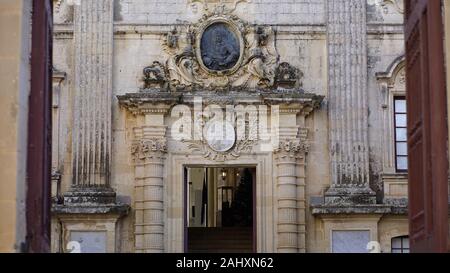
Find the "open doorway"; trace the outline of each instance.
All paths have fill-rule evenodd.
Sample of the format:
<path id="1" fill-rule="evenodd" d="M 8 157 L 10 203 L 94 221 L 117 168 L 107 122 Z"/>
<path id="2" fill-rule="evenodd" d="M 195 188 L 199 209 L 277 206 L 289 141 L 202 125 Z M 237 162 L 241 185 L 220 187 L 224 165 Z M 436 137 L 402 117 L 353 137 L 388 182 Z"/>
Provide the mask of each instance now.
<path id="1" fill-rule="evenodd" d="M 186 168 L 186 204 L 186 253 L 248 253 L 255 252 L 255 195 L 256 169 L 245 167 L 225 168 L 211 167 Z"/>

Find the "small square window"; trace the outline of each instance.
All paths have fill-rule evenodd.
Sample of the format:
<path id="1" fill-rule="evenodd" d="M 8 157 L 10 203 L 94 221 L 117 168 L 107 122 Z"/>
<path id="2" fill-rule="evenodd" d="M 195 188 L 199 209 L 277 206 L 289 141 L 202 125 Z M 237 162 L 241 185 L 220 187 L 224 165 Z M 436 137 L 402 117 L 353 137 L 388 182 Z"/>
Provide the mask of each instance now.
<path id="1" fill-rule="evenodd" d="M 409 237 L 407 236 L 401 236 L 403 237 L 398 237 L 392 238 L 391 243 L 391 253 L 410 253 L 409 244 Z"/>
<path id="2" fill-rule="evenodd" d="M 406 100 L 405 98 L 400 97 L 396 97 L 395 100 L 395 113 L 407 113 Z"/>

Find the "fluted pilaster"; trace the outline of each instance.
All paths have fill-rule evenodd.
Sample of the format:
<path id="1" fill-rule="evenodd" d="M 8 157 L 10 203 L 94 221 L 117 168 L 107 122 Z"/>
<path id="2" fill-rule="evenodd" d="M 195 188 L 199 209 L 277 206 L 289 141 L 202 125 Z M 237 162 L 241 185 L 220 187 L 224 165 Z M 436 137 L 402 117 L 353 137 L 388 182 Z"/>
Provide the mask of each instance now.
<path id="1" fill-rule="evenodd" d="M 111 155 L 111 123 L 112 81 L 113 39 L 113 0 L 81 0 L 79 5 L 74 5 L 74 63 L 75 69 L 73 127 L 72 135 L 73 175 L 73 186 L 77 188 L 98 188 L 109 186 Z"/>
<path id="2" fill-rule="evenodd" d="M 348 200 L 348 196 L 363 195 L 368 196 L 357 199 L 362 202 L 374 202 L 373 193 L 369 187 L 369 155 L 368 132 L 367 45 L 366 6 L 366 0 L 334 0 L 328 2 L 328 51 L 329 57 L 329 90 L 330 98 L 329 103 L 331 158 L 332 187 L 327 194 L 328 202 L 339 202 L 343 198 Z"/>

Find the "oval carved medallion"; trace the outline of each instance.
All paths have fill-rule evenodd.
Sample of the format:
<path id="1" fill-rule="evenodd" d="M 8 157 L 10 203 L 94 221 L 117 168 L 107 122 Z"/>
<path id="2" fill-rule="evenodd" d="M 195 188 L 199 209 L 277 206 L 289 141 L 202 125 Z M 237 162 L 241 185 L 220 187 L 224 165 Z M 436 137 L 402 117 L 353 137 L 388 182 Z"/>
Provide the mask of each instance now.
<path id="1" fill-rule="evenodd" d="M 238 63 L 240 56 L 240 43 L 237 36 L 226 23 L 219 22 L 210 25 L 205 30 L 201 38 L 200 48 L 202 61 L 205 67 L 214 71 L 223 71 L 232 69 Z"/>
<path id="2" fill-rule="evenodd" d="M 236 135 L 234 127 L 228 122 L 216 121 L 211 123 L 208 127 L 205 128 L 205 137 L 206 141 L 212 150 L 219 152 L 226 152 L 232 149 L 235 144 L 236 140 Z"/>

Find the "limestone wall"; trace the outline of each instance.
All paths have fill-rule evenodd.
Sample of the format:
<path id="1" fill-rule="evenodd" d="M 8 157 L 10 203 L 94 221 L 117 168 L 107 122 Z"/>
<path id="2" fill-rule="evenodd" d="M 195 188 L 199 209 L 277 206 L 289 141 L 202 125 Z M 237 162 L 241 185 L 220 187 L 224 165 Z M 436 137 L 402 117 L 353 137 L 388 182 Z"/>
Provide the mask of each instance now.
<path id="1" fill-rule="evenodd" d="M 236 14 L 240 16 L 245 16 L 248 21 L 257 23 L 270 24 L 286 24 L 290 25 L 303 24 L 311 25 L 318 24 L 323 24 L 325 21 L 325 12 L 324 0 L 254 0 L 247 4 L 244 0 L 237 7 Z M 145 24 L 174 24 L 183 21 L 192 21 L 200 18 L 204 7 L 203 1 L 181 0 L 120 0 L 116 2 L 116 21 L 122 23 Z M 219 1 L 205 1 L 214 3 Z M 228 3 L 234 1 L 224 1 Z"/>
<path id="2" fill-rule="evenodd" d="M 26 175 L 27 132 L 28 102 L 30 73 L 29 58 L 31 51 L 31 0 L 6 0 L 0 2 L 0 34 L 2 38 L 0 45 L 0 81 L 2 82 L 0 90 L 0 106 L 3 112 L 0 118 L 0 166 L 0 175 L 1 179 L 0 188 L 0 213 L 2 217 L 0 224 L 0 252 L 19 252 L 20 244 L 25 241 L 26 231 L 25 205 L 26 191 L 25 183 Z"/>
<path id="3" fill-rule="evenodd" d="M 309 205 L 321 201 L 331 182 L 329 148 L 328 96 L 332 90 L 328 90 L 327 11 L 327 0 L 253 0 L 249 3 L 238 3 L 235 13 L 242 19 L 252 23 L 272 25 L 276 32 L 276 46 L 281 62 L 286 61 L 303 71 L 303 87 L 306 91 L 326 96 L 321 108 L 306 120 L 306 125 L 310 130 L 311 147 L 306 161 L 307 229 L 307 251 L 315 252 L 324 250 L 325 241 L 323 223 L 309 213 Z M 133 137 L 132 129 L 136 122 L 134 117 L 118 105 L 116 96 L 138 91 L 143 85 L 142 69 L 155 61 L 165 62 L 162 45 L 162 35 L 170 31 L 173 25 L 188 22 L 195 22 L 201 17 L 204 8 L 202 3 L 185 0 L 116 0 L 114 11 L 114 56 L 112 69 L 113 73 L 113 118 L 111 186 L 116 190 L 120 199 L 133 204 L 135 200 L 134 191 L 134 170 L 131 163 L 130 144 Z M 395 5 L 381 0 L 376 2 L 385 3 L 375 5 L 374 1 L 368 0 L 367 13 L 368 27 L 368 70 L 369 138 L 371 170 L 371 184 L 373 189 L 381 191 L 382 187 L 380 176 L 382 169 L 383 145 L 380 139 L 384 133 L 381 116 L 383 111 L 381 89 L 376 77 L 376 72 L 384 72 L 395 59 L 403 54 L 402 15 Z M 68 74 L 62 85 L 60 105 L 59 109 L 61 118 L 57 151 L 60 158 L 58 166 L 53 166 L 62 173 L 63 190 L 70 186 L 70 167 L 71 149 L 73 90 L 74 80 L 73 69 L 73 15 L 72 8 L 62 1 L 55 14 L 54 67 Z M 120 223 L 119 252 L 134 252 L 134 211 Z M 389 224 L 382 224 L 383 228 L 390 229 Z M 389 232 L 379 231 L 379 234 L 389 234 Z"/>

